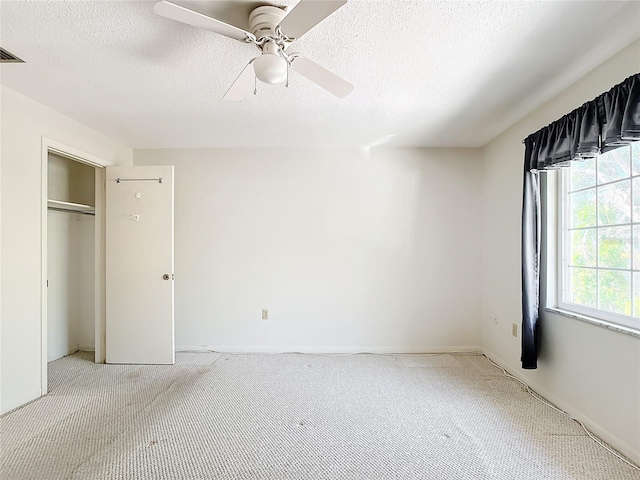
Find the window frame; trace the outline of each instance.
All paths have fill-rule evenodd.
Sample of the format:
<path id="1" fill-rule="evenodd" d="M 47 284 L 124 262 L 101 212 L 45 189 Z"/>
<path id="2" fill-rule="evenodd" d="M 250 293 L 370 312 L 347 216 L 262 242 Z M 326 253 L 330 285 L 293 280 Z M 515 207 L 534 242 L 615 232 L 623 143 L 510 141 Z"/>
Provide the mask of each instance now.
<path id="1" fill-rule="evenodd" d="M 609 182 L 598 183 L 598 164 L 600 155 L 596 161 L 595 186 L 576 190 L 577 191 L 593 188 L 596 193 L 596 220 L 594 228 L 596 229 L 596 266 L 592 267 L 596 272 L 603 271 L 629 271 L 630 276 L 631 315 L 629 316 L 565 301 L 565 294 L 570 287 L 570 274 L 569 259 L 571 240 L 571 231 L 568 227 L 570 213 L 569 208 L 569 194 L 570 172 L 569 168 L 561 168 L 557 188 L 557 242 L 556 298 L 557 308 L 569 312 L 585 316 L 634 330 L 640 330 L 640 318 L 633 317 L 634 307 L 634 272 L 640 272 L 640 270 L 634 270 L 634 226 L 640 227 L 640 222 L 634 223 L 633 206 L 634 201 L 633 180 L 640 177 L 640 172 L 634 175 L 633 166 L 633 146 L 629 146 L 629 176 Z M 610 184 L 628 180 L 630 184 L 630 218 L 631 242 L 630 269 L 611 269 L 598 266 L 599 235 L 597 234 L 600 228 L 608 228 L 610 225 L 599 225 L 598 206 L 599 188 Z M 595 295 L 599 295 L 598 286 Z"/>

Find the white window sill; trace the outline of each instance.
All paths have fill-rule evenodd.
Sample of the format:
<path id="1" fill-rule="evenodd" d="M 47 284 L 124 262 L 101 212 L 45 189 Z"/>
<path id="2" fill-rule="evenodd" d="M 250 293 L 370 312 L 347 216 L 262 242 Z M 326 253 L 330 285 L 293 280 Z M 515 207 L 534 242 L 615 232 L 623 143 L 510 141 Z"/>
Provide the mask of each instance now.
<path id="1" fill-rule="evenodd" d="M 640 338 L 640 330 L 634 328 L 616 324 L 614 323 L 599 319 L 589 316 L 553 307 L 545 307 L 546 311 L 572 318 L 619 332 L 625 334 Z"/>

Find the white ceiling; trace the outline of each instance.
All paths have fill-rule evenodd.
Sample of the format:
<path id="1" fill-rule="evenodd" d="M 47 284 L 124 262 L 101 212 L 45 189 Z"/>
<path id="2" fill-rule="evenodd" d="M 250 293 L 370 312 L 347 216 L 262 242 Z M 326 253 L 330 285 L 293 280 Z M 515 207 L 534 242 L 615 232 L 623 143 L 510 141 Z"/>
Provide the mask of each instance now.
<path id="1" fill-rule="evenodd" d="M 360 146 L 387 141 L 394 146 L 480 146 L 640 36 L 640 2 L 557 2 L 493 1 L 485 2 L 352 0 L 290 47 L 335 72 L 355 85 L 354 93 L 341 101 L 292 71 L 290 88 L 258 84 L 258 95 L 234 104 L 221 98 L 247 62 L 257 54 L 255 47 L 159 17 L 152 12 L 153 1 L 0 1 L 0 45 L 28 62 L 24 65 L 6 64 L 1 66 L 1 83 L 135 148 L 175 148 L 297 146 Z M 262 3 L 242 1 L 174 1 L 179 4 L 248 29 L 248 11 Z M 274 0 L 276 5 L 294 5 L 296 1 Z"/>

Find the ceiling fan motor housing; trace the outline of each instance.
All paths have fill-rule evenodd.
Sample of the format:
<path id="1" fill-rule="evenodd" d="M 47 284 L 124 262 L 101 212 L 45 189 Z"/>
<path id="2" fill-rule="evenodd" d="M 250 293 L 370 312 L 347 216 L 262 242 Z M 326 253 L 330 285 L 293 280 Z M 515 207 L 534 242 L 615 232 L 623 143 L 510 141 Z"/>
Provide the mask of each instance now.
<path id="1" fill-rule="evenodd" d="M 280 8 L 273 6 L 261 6 L 254 9 L 250 14 L 249 18 L 250 30 L 258 41 L 266 37 L 269 37 L 275 39 L 279 36 L 276 31 L 276 27 L 280 24 L 282 20 L 286 15 L 286 11 Z"/>

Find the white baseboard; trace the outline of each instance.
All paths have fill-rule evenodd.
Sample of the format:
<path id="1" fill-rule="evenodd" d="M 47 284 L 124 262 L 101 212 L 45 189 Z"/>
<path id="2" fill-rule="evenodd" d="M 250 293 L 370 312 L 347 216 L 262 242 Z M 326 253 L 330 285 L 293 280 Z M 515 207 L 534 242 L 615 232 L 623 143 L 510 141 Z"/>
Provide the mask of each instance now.
<path id="1" fill-rule="evenodd" d="M 324 346 L 319 347 L 301 346 L 237 346 L 197 345 L 195 346 L 178 346 L 175 348 L 176 352 L 185 352 L 212 351 L 224 353 L 299 353 L 322 354 L 350 354 L 361 353 L 384 354 L 418 354 L 441 353 L 472 353 L 479 354 L 483 352 L 480 346 L 450 346 L 434 347 L 430 346 L 420 347 L 380 347 L 360 346 L 346 347 Z"/>
<path id="2" fill-rule="evenodd" d="M 79 346 L 76 344 L 67 347 L 67 349 L 61 352 L 55 353 L 52 357 L 47 359 L 47 362 L 51 362 L 67 356 L 77 352 L 79 350 Z"/>
<path id="3" fill-rule="evenodd" d="M 577 419 L 583 423 L 592 433 L 617 450 L 637 465 L 640 465 L 640 452 L 635 451 L 632 447 L 612 434 L 589 417 L 546 389 L 542 387 L 525 374 L 518 368 L 514 368 L 501 358 L 484 348 L 483 353 L 495 363 L 499 365 L 512 375 L 526 383 L 535 392 L 559 408 L 565 411 L 572 417 Z"/>
<path id="4" fill-rule="evenodd" d="M 94 352 L 96 348 L 92 345 L 80 345 L 76 344 L 68 347 L 65 353 L 56 353 L 52 358 L 47 360 L 47 362 L 51 362 L 67 356 L 75 353 L 79 351 L 88 352 Z"/>

